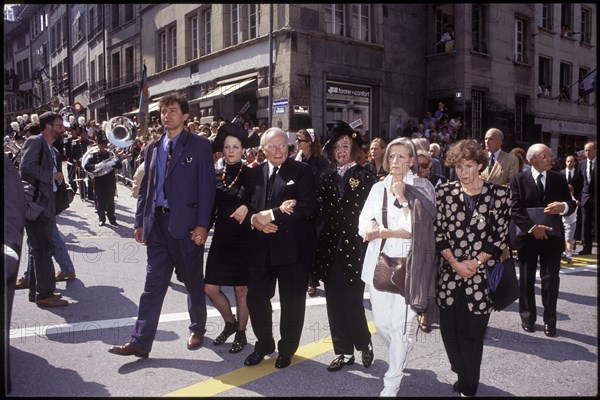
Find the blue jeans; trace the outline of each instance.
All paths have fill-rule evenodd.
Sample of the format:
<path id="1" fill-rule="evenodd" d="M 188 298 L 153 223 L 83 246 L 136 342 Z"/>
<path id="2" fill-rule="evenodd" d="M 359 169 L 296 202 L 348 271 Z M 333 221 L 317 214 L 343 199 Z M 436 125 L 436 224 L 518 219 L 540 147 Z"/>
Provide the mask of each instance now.
<path id="1" fill-rule="evenodd" d="M 66 273 L 71 273 L 75 272 L 74 266 L 71 259 L 70 259 L 66 245 L 63 239 L 58 230 L 55 219 L 52 224 L 52 233 L 54 249 L 53 256 L 54 260 L 59 264 L 60 271 Z M 32 265 L 33 261 L 33 255 L 28 240 L 28 251 L 29 255 L 28 260 L 28 265 L 27 269 L 24 274 L 24 278 L 28 278 L 29 271 Z"/>

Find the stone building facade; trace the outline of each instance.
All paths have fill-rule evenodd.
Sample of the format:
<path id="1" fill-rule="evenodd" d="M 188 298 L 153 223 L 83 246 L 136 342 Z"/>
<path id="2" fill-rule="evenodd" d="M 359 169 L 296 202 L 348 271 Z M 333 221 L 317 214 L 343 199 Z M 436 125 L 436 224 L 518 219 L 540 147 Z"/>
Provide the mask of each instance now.
<path id="1" fill-rule="evenodd" d="M 151 112 L 156 112 L 158 99 L 174 90 L 188 97 L 192 115 L 207 123 L 217 117 L 233 119 L 239 112 L 256 125 L 264 123 L 292 131 L 310 126 L 326 140 L 328 123 L 341 118 L 359 129 L 366 141 L 378 136 L 390 141 L 408 125 L 420 122 L 427 111 L 434 111 L 442 101 L 450 113 L 463 116 L 464 136 L 480 139 L 491 126 L 504 130 L 507 148 L 543 141 L 560 154 L 581 149 L 585 141 L 596 136 L 596 93 L 578 96 L 579 80 L 597 68 L 596 5 L 591 3 L 420 4 L 126 4 L 22 5 L 16 12 L 19 21 L 5 36 L 5 47 L 13 57 L 5 59 L 5 77 L 25 58 L 20 32 L 34 32 L 34 22 L 48 13 L 51 23 L 38 29 L 55 33 L 52 21 L 64 21 L 54 15 L 68 15 L 68 42 L 50 56 L 45 67 L 34 55 L 35 46 L 30 46 L 30 75 L 19 81 L 23 92 L 39 93 L 26 101 L 5 103 L 5 127 L 16 114 L 51 107 L 48 98 L 59 97 L 60 106 L 79 102 L 87 119 L 104 120 L 116 115 L 134 116 L 137 112 L 142 65 L 147 65 Z M 61 72 L 67 73 L 68 93 L 58 93 Z M 450 26 L 453 34 L 451 43 L 441 41 Z M 52 96 L 38 96 L 44 84 L 50 89 Z M 49 73 L 37 80 L 30 76 L 43 69 Z M 24 40 L 40 41 L 39 35 Z"/>

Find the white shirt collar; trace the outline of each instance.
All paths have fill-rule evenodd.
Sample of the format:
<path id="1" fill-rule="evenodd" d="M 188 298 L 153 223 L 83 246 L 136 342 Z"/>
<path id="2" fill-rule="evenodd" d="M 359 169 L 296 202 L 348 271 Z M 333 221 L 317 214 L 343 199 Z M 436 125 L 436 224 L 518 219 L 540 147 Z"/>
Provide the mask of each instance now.
<path id="1" fill-rule="evenodd" d="M 542 180 L 545 180 L 545 172 L 539 172 L 533 167 L 532 166 L 531 171 L 532 175 L 534 180 L 537 180 L 538 175 L 542 175 Z"/>
<path id="2" fill-rule="evenodd" d="M 273 170 L 275 167 L 271 162 L 267 161 L 269 170 L 269 174 L 268 175 L 270 176 L 272 174 Z M 281 165 L 279 165 L 278 168 L 277 173 L 278 173 L 281 167 Z"/>

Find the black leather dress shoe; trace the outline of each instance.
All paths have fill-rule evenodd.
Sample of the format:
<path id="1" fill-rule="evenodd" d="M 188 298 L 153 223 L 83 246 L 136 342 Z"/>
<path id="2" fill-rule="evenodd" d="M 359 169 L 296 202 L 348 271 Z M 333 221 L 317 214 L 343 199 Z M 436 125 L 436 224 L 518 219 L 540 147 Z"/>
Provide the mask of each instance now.
<path id="1" fill-rule="evenodd" d="M 245 358 L 244 365 L 249 366 L 257 365 L 261 363 L 264 358 L 266 354 L 261 353 L 256 351 L 253 351 L 246 359 Z"/>
<path id="2" fill-rule="evenodd" d="M 98 225 L 101 226 L 105 226 L 106 222 L 104 221 L 99 221 Z"/>
<path id="3" fill-rule="evenodd" d="M 327 368 L 328 371 L 332 372 L 341 370 L 344 366 L 349 365 L 353 365 L 356 358 L 352 355 L 350 359 L 346 360 L 344 355 L 342 354 L 341 354 L 331 362 L 329 366 Z"/>
<path id="4" fill-rule="evenodd" d="M 535 332 L 535 328 L 534 324 L 527 323 L 523 322 L 522 325 L 522 329 L 527 332 L 530 333 L 531 333 Z"/>
<path id="5" fill-rule="evenodd" d="M 131 355 L 142 358 L 148 358 L 149 353 L 132 343 L 128 343 L 123 346 L 116 346 L 112 347 L 107 351 L 113 354 L 124 356 L 131 356 Z"/>
<path id="6" fill-rule="evenodd" d="M 291 356 L 283 355 L 279 355 L 277 358 L 275 365 L 275 367 L 281 369 L 287 367 L 291 364 Z"/>
<path id="7" fill-rule="evenodd" d="M 544 327 L 544 332 L 546 336 L 551 337 L 555 337 L 556 335 L 556 327 L 553 325 L 549 324 L 545 324 Z"/>

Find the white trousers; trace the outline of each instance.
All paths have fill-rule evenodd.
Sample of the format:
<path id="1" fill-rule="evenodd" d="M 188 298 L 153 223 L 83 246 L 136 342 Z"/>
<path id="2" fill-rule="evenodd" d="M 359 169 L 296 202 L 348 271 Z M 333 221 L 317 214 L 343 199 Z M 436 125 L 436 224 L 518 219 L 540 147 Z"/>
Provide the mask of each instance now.
<path id="1" fill-rule="evenodd" d="M 379 335 L 384 339 L 389 348 L 389 367 L 383 378 L 384 386 L 398 389 L 404 375 L 402 371 L 409 353 L 412 348 L 416 325 L 415 320 L 416 313 L 409 307 L 405 303 L 405 299 L 400 295 L 376 290 L 372 285 L 367 285 L 369 291 L 373 317 L 375 326 Z M 404 333 L 405 318 L 406 316 L 406 333 Z"/>

